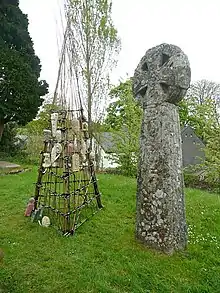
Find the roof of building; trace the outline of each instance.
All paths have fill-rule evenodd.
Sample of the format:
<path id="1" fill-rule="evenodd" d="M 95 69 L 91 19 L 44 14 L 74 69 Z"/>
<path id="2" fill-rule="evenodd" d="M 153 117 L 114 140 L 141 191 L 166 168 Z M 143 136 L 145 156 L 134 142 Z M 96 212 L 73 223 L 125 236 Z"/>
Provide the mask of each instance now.
<path id="1" fill-rule="evenodd" d="M 205 142 L 199 137 L 198 137 L 194 131 L 194 130 L 191 126 L 187 125 L 188 126 L 183 127 L 181 131 L 181 135 L 183 136 L 187 130 L 191 130 L 192 134 L 193 132 L 194 137 L 195 137 L 199 140 L 201 144 L 205 146 Z"/>
<path id="2" fill-rule="evenodd" d="M 111 132 L 103 132 L 99 134 L 99 143 L 102 148 L 106 153 L 110 153 L 114 152 L 115 146 L 114 138 L 114 134 Z M 186 131 L 190 129 L 193 132 L 194 136 L 198 138 L 201 142 L 201 144 L 205 145 L 205 144 L 195 133 L 192 127 L 190 126 L 184 126 L 181 131 L 181 135 L 183 135 Z"/>
<path id="3" fill-rule="evenodd" d="M 100 136 L 99 143 L 100 145 L 106 153 L 110 153 L 114 151 L 115 145 L 113 134 L 114 133 L 108 132 L 103 132 L 99 134 L 101 135 Z"/>

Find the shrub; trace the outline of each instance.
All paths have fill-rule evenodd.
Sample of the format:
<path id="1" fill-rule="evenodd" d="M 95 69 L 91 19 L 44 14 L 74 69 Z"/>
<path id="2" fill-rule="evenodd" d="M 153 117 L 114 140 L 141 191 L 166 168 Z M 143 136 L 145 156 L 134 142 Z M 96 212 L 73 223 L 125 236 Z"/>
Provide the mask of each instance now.
<path id="1" fill-rule="evenodd" d="M 23 152 L 23 160 L 28 163 L 34 164 L 38 164 L 39 162 L 40 154 L 43 148 L 43 137 L 39 135 L 31 135 L 28 137 L 28 141 L 25 149 Z"/>
<path id="2" fill-rule="evenodd" d="M 4 153 L 8 156 L 13 156 L 17 155 L 18 151 L 19 151 L 19 147 L 15 144 L 17 131 L 17 124 L 13 122 L 10 122 L 5 125 L 4 130 L 0 143 L 0 152 Z"/>
<path id="3" fill-rule="evenodd" d="M 219 192 L 220 188 L 220 180 L 212 180 L 209 175 L 211 174 L 205 170 L 196 171 L 194 168 L 194 172 L 192 168 L 191 170 L 187 169 L 189 170 L 184 170 L 184 179 L 185 187 L 195 188 L 207 190 L 214 192 Z"/>

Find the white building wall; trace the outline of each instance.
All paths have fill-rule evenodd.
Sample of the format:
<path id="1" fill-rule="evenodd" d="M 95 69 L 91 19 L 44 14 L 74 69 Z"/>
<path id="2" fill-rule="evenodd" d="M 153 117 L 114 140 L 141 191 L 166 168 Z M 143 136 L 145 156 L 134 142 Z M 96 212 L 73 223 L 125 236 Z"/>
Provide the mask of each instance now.
<path id="1" fill-rule="evenodd" d="M 120 165 L 116 163 L 112 160 L 112 159 L 110 154 L 105 153 L 105 152 L 102 148 L 101 151 L 101 169 L 116 168 Z"/>
<path id="2" fill-rule="evenodd" d="M 116 168 L 120 165 L 116 163 L 115 163 L 113 159 L 112 160 L 112 155 L 115 155 L 113 154 L 109 154 L 104 151 L 100 145 L 98 145 L 96 140 L 94 139 L 93 138 L 92 147 L 94 153 L 96 152 L 100 153 L 100 169 L 102 170 L 112 168 Z"/>

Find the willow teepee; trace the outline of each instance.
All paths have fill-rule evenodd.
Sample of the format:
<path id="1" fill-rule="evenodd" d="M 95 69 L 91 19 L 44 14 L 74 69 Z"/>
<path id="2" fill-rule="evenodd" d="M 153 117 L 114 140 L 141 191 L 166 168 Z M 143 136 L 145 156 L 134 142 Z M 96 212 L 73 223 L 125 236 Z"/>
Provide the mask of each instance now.
<path id="1" fill-rule="evenodd" d="M 33 219 L 40 221 L 44 217 L 48 217 L 51 224 L 56 227 L 66 235 L 73 234 L 78 227 L 98 211 L 102 206 L 96 176 L 95 177 L 94 164 L 90 141 L 91 136 L 88 132 L 88 124 L 85 117 L 78 85 L 77 72 L 72 69 L 74 65 L 71 58 L 71 48 L 72 40 L 69 39 L 71 35 L 70 28 L 67 21 L 67 26 L 64 38 L 61 54 L 57 82 L 54 96 L 53 103 L 59 105 L 60 110 L 51 112 L 50 125 L 50 129 L 44 129 L 44 141 L 37 181 L 35 189 Z"/>

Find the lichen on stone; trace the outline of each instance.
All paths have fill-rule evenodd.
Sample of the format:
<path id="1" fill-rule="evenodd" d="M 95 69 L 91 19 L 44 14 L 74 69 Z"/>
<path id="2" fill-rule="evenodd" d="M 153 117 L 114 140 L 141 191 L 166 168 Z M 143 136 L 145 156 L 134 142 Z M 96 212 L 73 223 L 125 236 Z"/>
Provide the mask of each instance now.
<path id="1" fill-rule="evenodd" d="M 180 130 L 179 115 L 177 105 L 179 101 L 183 98 L 190 85 L 191 75 L 190 65 L 187 57 L 179 47 L 167 44 L 162 44 L 147 51 L 141 60 L 135 71 L 133 79 L 133 91 L 135 98 L 139 101 L 142 106 L 144 111 L 140 137 L 140 154 L 138 175 L 136 236 L 148 246 L 161 250 L 170 254 L 176 250 L 185 249 L 187 241 L 185 214 L 185 207 L 183 186 L 181 141 Z"/>

